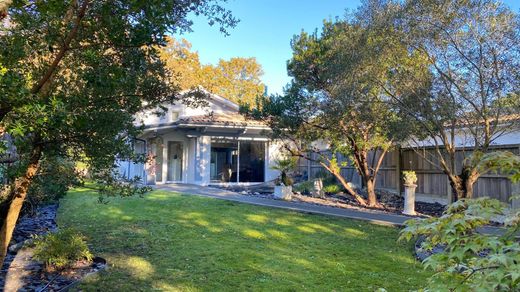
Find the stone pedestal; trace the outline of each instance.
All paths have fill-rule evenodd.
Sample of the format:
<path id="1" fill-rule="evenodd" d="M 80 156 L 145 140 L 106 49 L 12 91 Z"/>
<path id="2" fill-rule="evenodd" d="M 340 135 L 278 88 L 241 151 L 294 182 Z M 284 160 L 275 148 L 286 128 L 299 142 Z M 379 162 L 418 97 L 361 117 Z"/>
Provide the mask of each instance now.
<path id="1" fill-rule="evenodd" d="M 415 208 L 415 192 L 417 185 L 413 184 L 405 184 L 404 205 L 403 214 L 408 215 L 416 215 Z"/>
<path id="2" fill-rule="evenodd" d="M 322 179 L 316 179 L 314 182 L 314 188 L 312 194 L 314 197 L 318 197 L 320 198 L 324 197 L 323 187 L 323 183 Z"/>
<path id="3" fill-rule="evenodd" d="M 280 199 L 287 200 L 291 200 L 292 198 L 292 186 L 285 186 L 281 185 L 283 186 L 275 186 L 274 190 L 274 194 L 275 198 Z"/>

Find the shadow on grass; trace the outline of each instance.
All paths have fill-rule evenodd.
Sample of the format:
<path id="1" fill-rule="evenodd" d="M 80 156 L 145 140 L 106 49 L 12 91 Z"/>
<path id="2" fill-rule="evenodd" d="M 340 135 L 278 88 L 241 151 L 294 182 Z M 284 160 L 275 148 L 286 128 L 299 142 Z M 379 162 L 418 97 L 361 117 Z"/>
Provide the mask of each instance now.
<path id="1" fill-rule="evenodd" d="M 97 203 L 97 195 L 90 190 L 77 189 L 70 192 L 61 205 L 58 218 L 60 226 L 73 226 L 85 234 L 95 253 L 107 258 L 111 267 L 107 273 L 88 280 L 81 288 L 85 290 L 172 290 L 193 291 L 224 290 L 373 290 L 383 287 L 390 291 L 400 291 L 420 288 L 428 275 L 412 257 L 408 245 L 396 244 L 398 229 L 374 225 L 360 221 L 313 215 L 194 196 L 182 195 L 161 191 L 153 192 L 143 198 L 115 198 L 105 205 Z"/>

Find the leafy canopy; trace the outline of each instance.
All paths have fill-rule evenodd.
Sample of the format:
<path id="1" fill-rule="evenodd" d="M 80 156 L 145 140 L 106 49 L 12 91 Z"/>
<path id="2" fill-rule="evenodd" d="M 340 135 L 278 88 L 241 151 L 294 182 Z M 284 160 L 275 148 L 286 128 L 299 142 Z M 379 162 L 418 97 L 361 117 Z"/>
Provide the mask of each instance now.
<path id="1" fill-rule="evenodd" d="M 192 23 L 187 17 L 190 13 L 205 15 L 211 24 L 215 23 L 221 26 L 222 32 L 238 23 L 218 1 L 207 0 L 187 1 L 162 1 L 118 0 L 100 1 L 79 0 L 75 1 L 13 1 L 7 11 L 6 21 L 0 27 L 0 119 L 0 134 L 7 132 L 13 137 L 23 162 L 36 147 L 48 155 L 72 156 L 75 160 L 85 160 L 92 166 L 103 168 L 111 167 L 116 156 L 133 158 L 126 138 L 138 135 L 139 129 L 134 123 L 133 115 L 147 107 L 152 107 L 162 102 L 176 99 L 178 90 L 168 83 L 169 74 L 159 56 L 157 47 L 166 45 L 166 34 L 189 31 Z"/>
<path id="2" fill-rule="evenodd" d="M 160 54 L 167 67 L 172 74 L 172 82 L 182 89 L 187 90 L 195 89 L 200 86 L 213 93 L 229 99 L 239 104 L 255 102 L 257 98 L 263 94 L 265 90 L 265 86 L 260 79 L 263 74 L 262 66 L 257 61 L 254 57 L 249 58 L 235 57 L 228 60 L 220 59 L 218 65 L 204 64 L 200 63 L 198 52 L 192 50 L 191 44 L 185 39 L 177 40 L 172 38 L 168 38 L 168 45 L 160 50 Z"/>

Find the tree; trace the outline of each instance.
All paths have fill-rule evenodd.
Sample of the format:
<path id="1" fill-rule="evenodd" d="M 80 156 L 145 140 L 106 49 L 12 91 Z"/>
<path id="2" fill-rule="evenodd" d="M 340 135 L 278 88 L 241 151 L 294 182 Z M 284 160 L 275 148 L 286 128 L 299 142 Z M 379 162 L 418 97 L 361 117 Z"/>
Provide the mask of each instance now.
<path id="1" fill-rule="evenodd" d="M 263 95 L 265 88 L 260 79 L 263 74 L 261 65 L 257 63 L 256 58 L 243 58 L 235 57 L 227 61 L 221 59 L 215 69 L 215 77 L 203 75 L 203 86 L 207 86 L 210 91 L 222 96 L 231 98 L 234 101 L 238 103 L 251 103 L 255 102 L 256 98 Z"/>
<path id="2" fill-rule="evenodd" d="M 434 165 L 439 166 L 448 177 L 452 190 L 454 200 L 473 197 L 473 185 L 482 173 L 477 169 L 478 159 L 484 153 L 488 152 L 495 141 L 518 125 L 520 72 L 520 24 L 518 16 L 499 1 L 482 0 L 408 0 L 402 5 L 400 16 L 387 23 L 403 31 L 403 39 L 410 51 L 421 55 L 430 72 L 428 78 L 415 79 L 416 75 L 410 74 L 409 82 L 423 84 L 425 94 L 416 94 L 412 99 L 408 96 L 393 96 L 394 101 L 402 108 L 403 113 L 414 118 L 421 132 L 411 144 L 418 149 L 429 143 L 433 148 L 433 154 L 423 156 Z"/>
<path id="3" fill-rule="evenodd" d="M 192 46 L 186 39 L 177 40 L 168 36 L 167 41 L 167 46 L 160 48 L 160 55 L 162 60 L 164 60 L 166 67 L 169 68 L 172 73 L 172 80 L 176 86 L 186 90 L 193 89 L 202 84 L 201 83 L 203 73 L 200 62 L 198 52 L 194 52 L 191 50 Z"/>
<path id="4" fill-rule="evenodd" d="M 200 86 L 213 93 L 229 99 L 237 103 L 253 103 L 257 97 L 263 95 L 265 87 L 260 79 L 263 74 L 262 66 L 253 58 L 247 58 L 235 57 L 228 60 L 220 59 L 218 65 L 202 65 L 200 62 L 198 52 L 193 52 L 191 44 L 186 39 L 177 40 L 169 37 L 167 46 L 161 49 L 161 57 L 165 62 L 167 67 L 172 73 L 172 82 L 182 89 L 187 90 L 195 89 Z"/>
<path id="5" fill-rule="evenodd" d="M 391 28 L 376 25 L 380 20 L 389 16 L 396 9 L 390 4 L 380 3 L 385 13 L 374 14 L 369 3 L 360 8 L 355 15 L 344 20 L 325 21 L 321 35 L 303 32 L 292 39 L 293 58 L 288 62 L 288 72 L 294 79 L 287 89 L 285 95 L 264 100 L 261 111 L 249 111 L 251 115 L 261 118 L 268 122 L 274 130 L 273 137 L 293 142 L 285 146 L 294 155 L 318 162 L 338 180 L 349 194 L 361 205 L 378 206 L 375 188 L 377 175 L 386 154 L 396 142 L 402 140 L 408 132 L 406 125 L 389 104 L 389 96 L 383 84 L 391 82 L 397 77 L 391 71 L 398 65 L 403 66 L 416 62 L 414 55 L 409 55 L 404 45 L 399 41 L 400 35 Z M 349 159 L 362 179 L 367 192 L 367 199 L 362 197 L 341 174 L 341 166 L 346 164 L 338 162 L 340 154 Z M 410 85 L 402 86 L 397 83 L 391 93 L 402 95 L 410 93 Z M 328 151 L 324 152 L 316 144 L 325 144 Z M 367 16 L 373 20 L 366 22 Z"/>
<path id="6" fill-rule="evenodd" d="M 128 139 L 137 135 L 140 128 L 134 124 L 134 114 L 148 107 L 154 107 L 162 102 L 177 99 L 178 89 L 168 85 L 168 75 L 155 47 L 166 45 L 165 34 L 190 30 L 191 22 L 186 18 L 189 13 L 206 15 L 211 23 L 219 23 L 222 31 L 238 22 L 216 0 L 188 1 L 126 1 L 120 0 L 100 1 L 76 0 L 72 1 L 14 1 L 7 9 L 8 24 L 0 27 L 0 133 L 7 133 L 14 139 L 20 162 L 10 172 L 13 182 L 7 189 L 7 197 L 2 214 L 2 227 L 0 231 L 0 263 L 4 260 L 10 239 L 28 190 L 39 168 L 42 157 L 67 156 L 73 159 L 86 161 L 91 168 L 109 174 L 117 157 L 140 158 L 134 156 L 129 146 Z"/>

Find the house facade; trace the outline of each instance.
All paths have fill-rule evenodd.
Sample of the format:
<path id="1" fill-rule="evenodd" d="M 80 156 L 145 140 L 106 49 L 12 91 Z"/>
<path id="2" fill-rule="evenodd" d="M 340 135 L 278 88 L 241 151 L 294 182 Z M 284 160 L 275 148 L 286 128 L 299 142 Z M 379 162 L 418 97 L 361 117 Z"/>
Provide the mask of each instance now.
<path id="1" fill-rule="evenodd" d="M 147 164 L 142 164 L 125 161 L 119 161 L 119 173 L 126 178 L 141 177 L 146 184 L 186 183 L 190 184 L 209 185 L 254 184 L 273 180 L 278 176 L 278 172 L 270 169 L 279 154 L 279 145 L 266 136 L 270 130 L 267 126 L 260 122 L 246 119 L 240 114 L 238 105 L 220 96 L 206 93 L 207 97 L 203 106 L 190 106 L 183 103 L 167 104 L 163 105 L 166 110 L 163 115 L 157 115 L 158 110 L 150 110 L 139 114 L 136 118 L 137 123 L 144 125 L 144 131 L 141 136 L 134 140 L 133 148 L 136 153 L 146 154 L 149 158 Z"/>

